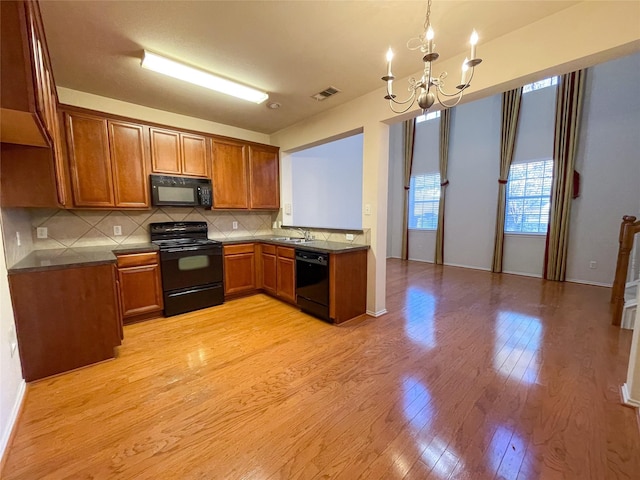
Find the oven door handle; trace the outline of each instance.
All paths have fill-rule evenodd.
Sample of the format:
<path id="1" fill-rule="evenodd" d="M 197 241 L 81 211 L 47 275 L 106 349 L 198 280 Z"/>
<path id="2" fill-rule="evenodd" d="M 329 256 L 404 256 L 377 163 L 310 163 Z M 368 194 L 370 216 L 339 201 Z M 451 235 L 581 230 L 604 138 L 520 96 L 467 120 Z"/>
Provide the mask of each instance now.
<path id="1" fill-rule="evenodd" d="M 165 250 L 160 250 L 160 258 L 161 262 L 187 257 L 203 255 L 208 256 L 222 256 L 222 247 L 218 245 L 213 245 L 213 246 L 204 248 L 200 247 L 184 247 Z"/>

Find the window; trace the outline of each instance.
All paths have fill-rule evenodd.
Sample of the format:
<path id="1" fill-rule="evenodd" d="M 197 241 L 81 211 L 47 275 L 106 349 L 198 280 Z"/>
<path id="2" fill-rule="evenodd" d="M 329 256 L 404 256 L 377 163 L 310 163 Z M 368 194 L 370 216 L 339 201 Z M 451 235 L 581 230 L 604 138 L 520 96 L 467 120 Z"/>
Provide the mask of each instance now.
<path id="1" fill-rule="evenodd" d="M 505 229 L 505 233 L 521 233 L 546 234 L 549 220 L 550 199 L 553 169 L 553 160 L 532 161 L 523 163 L 512 164 L 507 185 Z"/>
<path id="2" fill-rule="evenodd" d="M 416 123 L 419 123 L 441 117 L 441 112 L 439 111 L 434 111 L 436 112 L 432 112 L 426 113 L 417 117 L 416 118 Z"/>
<path id="3" fill-rule="evenodd" d="M 440 192 L 440 177 L 439 173 L 432 173 L 412 176 L 410 182 L 409 209 L 409 228 L 414 229 L 435 230 L 437 226 Z"/>
<path id="4" fill-rule="evenodd" d="M 548 87 L 557 85 L 559 77 L 558 76 L 554 76 L 539 81 L 528 84 L 523 86 L 523 94 L 525 94 L 537 90 Z"/>

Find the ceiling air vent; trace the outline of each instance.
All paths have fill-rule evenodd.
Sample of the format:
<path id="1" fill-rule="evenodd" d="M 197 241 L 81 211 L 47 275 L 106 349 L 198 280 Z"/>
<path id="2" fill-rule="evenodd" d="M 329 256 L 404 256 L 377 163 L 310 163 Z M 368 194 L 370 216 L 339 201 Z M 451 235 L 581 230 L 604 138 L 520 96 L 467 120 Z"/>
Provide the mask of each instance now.
<path id="1" fill-rule="evenodd" d="M 332 86 L 328 87 L 324 90 L 316 94 L 312 95 L 312 99 L 313 98 L 318 101 L 322 101 L 340 92 L 341 91 L 336 88 Z"/>

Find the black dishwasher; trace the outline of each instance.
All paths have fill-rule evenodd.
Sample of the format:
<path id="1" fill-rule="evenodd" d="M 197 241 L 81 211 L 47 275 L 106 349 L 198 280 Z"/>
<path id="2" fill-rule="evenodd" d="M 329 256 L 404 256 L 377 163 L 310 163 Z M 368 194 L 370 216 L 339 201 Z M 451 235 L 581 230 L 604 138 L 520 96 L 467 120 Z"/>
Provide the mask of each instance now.
<path id="1" fill-rule="evenodd" d="M 329 315 L 329 255 L 325 253 L 321 253 L 299 249 L 296 249 L 296 293 L 298 306 L 305 312 L 315 316 L 324 320 L 330 320 Z"/>

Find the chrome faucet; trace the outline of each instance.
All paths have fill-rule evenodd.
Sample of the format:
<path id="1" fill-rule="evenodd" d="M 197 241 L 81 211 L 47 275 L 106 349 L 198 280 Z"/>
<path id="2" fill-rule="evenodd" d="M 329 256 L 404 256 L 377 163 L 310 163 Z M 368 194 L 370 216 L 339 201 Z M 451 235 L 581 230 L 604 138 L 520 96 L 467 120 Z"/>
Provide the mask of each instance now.
<path id="1" fill-rule="evenodd" d="M 313 236 L 309 230 L 300 228 L 297 228 L 295 229 L 302 233 L 305 241 L 309 241 L 314 239 Z"/>

